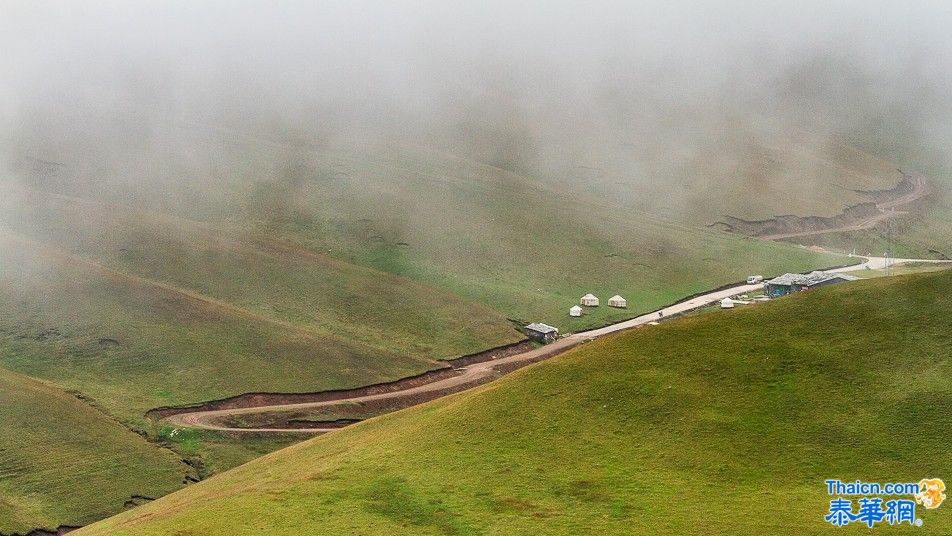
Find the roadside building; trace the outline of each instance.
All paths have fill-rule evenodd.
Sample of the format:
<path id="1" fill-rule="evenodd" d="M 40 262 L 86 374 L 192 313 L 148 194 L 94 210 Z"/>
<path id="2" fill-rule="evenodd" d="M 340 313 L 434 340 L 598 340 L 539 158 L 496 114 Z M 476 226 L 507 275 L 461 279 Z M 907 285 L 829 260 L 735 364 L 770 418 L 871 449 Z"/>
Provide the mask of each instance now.
<path id="1" fill-rule="evenodd" d="M 582 314 L 582 309 L 580 306 L 576 305 L 569 309 L 569 315 L 573 317 L 580 317 Z"/>
<path id="2" fill-rule="evenodd" d="M 528 336 L 534 340 L 543 343 L 548 343 L 552 342 L 558 338 L 558 328 L 541 323 L 531 323 L 524 328 Z"/>
<path id="3" fill-rule="evenodd" d="M 608 304 L 610 307 L 623 308 L 627 308 L 627 301 L 623 297 L 619 295 L 615 295 L 609 299 Z"/>
<path id="4" fill-rule="evenodd" d="M 771 298 L 774 298 L 797 292 L 831 284 L 857 280 L 858 278 L 847 274 L 815 271 L 808 274 L 800 274 L 788 273 L 773 279 L 769 280 L 765 283 L 765 294 Z"/>
<path id="5" fill-rule="evenodd" d="M 580 301 L 581 305 L 586 306 L 599 306 L 599 298 L 590 293 L 583 296 Z"/>
<path id="6" fill-rule="evenodd" d="M 720 304 L 721 308 L 726 309 L 734 308 L 734 302 L 731 298 L 727 297 L 720 301 Z"/>

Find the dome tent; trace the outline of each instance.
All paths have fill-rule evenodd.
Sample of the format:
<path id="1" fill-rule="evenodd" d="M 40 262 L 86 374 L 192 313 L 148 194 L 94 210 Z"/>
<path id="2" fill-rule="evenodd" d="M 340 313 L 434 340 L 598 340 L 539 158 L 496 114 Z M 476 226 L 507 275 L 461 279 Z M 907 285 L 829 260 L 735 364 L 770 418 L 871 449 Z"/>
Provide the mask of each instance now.
<path id="1" fill-rule="evenodd" d="M 590 293 L 583 296 L 580 301 L 581 305 L 588 306 L 599 306 L 599 299 L 593 294 Z"/>

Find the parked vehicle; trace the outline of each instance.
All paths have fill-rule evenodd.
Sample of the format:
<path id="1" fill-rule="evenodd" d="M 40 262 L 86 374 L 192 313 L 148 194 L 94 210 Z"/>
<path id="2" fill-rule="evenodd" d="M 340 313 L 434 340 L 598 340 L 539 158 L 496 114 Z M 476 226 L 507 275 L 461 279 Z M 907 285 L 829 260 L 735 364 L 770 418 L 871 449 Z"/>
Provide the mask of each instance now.
<path id="1" fill-rule="evenodd" d="M 761 275 L 752 275 L 747 278 L 747 284 L 753 284 L 760 283 L 764 281 L 764 277 Z"/>

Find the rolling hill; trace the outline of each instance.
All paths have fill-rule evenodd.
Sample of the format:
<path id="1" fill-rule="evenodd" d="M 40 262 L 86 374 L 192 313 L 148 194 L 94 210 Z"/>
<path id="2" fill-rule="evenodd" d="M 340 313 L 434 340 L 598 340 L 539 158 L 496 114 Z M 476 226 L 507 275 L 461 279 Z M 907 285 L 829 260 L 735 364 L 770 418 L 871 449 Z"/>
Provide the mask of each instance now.
<path id="1" fill-rule="evenodd" d="M 0 534 L 24 534 L 37 528 L 54 529 L 61 526 L 80 526 L 117 512 L 128 506 L 166 494 L 182 486 L 187 477 L 194 477 L 194 471 L 172 452 L 155 446 L 81 400 L 58 389 L 19 374 L 0 369 L 0 435 L 3 439 L 0 449 Z"/>
<path id="2" fill-rule="evenodd" d="M 550 177 L 537 177 L 420 147 L 294 144 L 208 128 L 189 128 L 160 135 L 146 152 L 122 156 L 42 154 L 51 160 L 25 160 L 17 177 L 6 179 L 0 209 L 0 366 L 76 393 L 128 427 L 176 450 L 203 478 L 299 440 L 301 436 L 240 438 L 210 431 L 179 431 L 145 417 L 147 410 L 258 392 L 308 392 L 353 387 L 400 378 L 443 366 L 441 360 L 517 341 L 516 323 L 545 320 L 567 333 L 622 320 L 692 294 L 758 273 L 771 274 L 847 263 L 847 258 L 727 234 L 636 207 L 598 191 L 577 191 Z M 576 320 L 566 310 L 586 292 L 627 297 L 629 309 L 595 308 Z M 844 159 L 841 166 L 878 166 Z"/>
<path id="3" fill-rule="evenodd" d="M 185 143 L 215 156 L 214 166 L 200 159 L 172 158 L 163 162 L 165 189 L 152 192 L 153 178 L 123 182 L 97 181 L 83 165 L 33 165 L 15 195 L 5 197 L 1 223 L 12 261 L 34 266 L 6 271 L 5 290 L 13 301 L 21 287 L 43 292 L 57 305 L 39 312 L 14 305 L 6 323 L 24 332 L 58 329 L 90 340 L 9 340 L 0 362 L 19 371 L 82 390 L 125 421 L 133 422 L 149 407 L 189 403 L 254 391 L 296 392 L 348 387 L 409 375 L 439 366 L 436 361 L 515 341 L 520 337 L 511 322 L 547 321 L 569 332 L 624 319 L 687 295 L 760 272 L 767 274 L 844 263 L 845 259 L 688 226 L 550 188 L 541 182 L 509 171 L 431 151 L 369 147 L 360 152 L 299 147 L 198 129 L 175 132 L 157 145 L 173 156 Z M 566 316 L 567 308 L 590 290 L 607 297 L 618 292 L 628 297 L 629 311 L 598 307 L 577 320 Z M 77 370 L 73 360 L 34 358 L 52 345 L 58 353 L 90 353 L 101 374 Z M 108 171 L 121 176 L 147 170 L 148 161 Z M 228 325 L 189 333 L 205 317 Z M 250 365 L 257 368 L 254 375 L 232 374 Z M 232 187 L 223 188 L 212 179 L 225 176 Z M 119 341 L 102 349 L 98 338 Z M 132 330 L 131 319 L 149 327 Z"/>
<path id="4" fill-rule="evenodd" d="M 179 270 L 185 283 L 201 283 L 200 291 L 177 285 L 177 281 L 155 279 L 106 265 L 94 260 L 6 233 L 0 301 L 4 310 L 1 365 L 82 392 L 125 422 L 138 425 L 147 410 L 157 406 L 185 404 L 247 392 L 264 391 L 309 391 L 364 384 L 418 373 L 438 366 L 436 355 L 458 355 L 521 337 L 502 317 L 448 295 L 424 289 L 409 282 L 324 258 L 280 259 L 264 254 L 236 257 L 247 262 L 239 274 L 229 273 L 230 251 L 207 248 L 194 253 L 177 250 L 157 262 L 151 257 L 139 266 L 157 269 Z M 363 328 L 368 336 L 345 338 L 326 316 L 354 319 L 350 331 Z M 401 322 L 410 342 L 401 341 L 399 326 L 373 325 L 387 318 Z M 346 304 L 366 292 L 367 296 L 352 314 Z M 159 241 L 150 241 L 148 251 L 162 252 Z M 230 292 L 241 298 L 231 301 L 220 298 Z M 390 342 L 388 349 L 367 338 Z M 256 301 L 255 290 L 267 295 Z"/>
<path id="5" fill-rule="evenodd" d="M 746 308 L 689 317 L 600 339 L 478 389 L 374 419 L 279 451 L 144 506 L 83 529 L 77 534 L 236 534 L 326 532 L 410 534 L 547 533 L 818 533 L 828 531 L 823 518 L 830 504 L 823 480 L 908 481 L 946 476 L 952 466 L 948 451 L 952 394 L 952 309 L 946 294 L 952 283 L 952 271 L 845 283 Z M 917 511 L 927 527 L 948 526 L 952 514 L 943 508 Z"/>

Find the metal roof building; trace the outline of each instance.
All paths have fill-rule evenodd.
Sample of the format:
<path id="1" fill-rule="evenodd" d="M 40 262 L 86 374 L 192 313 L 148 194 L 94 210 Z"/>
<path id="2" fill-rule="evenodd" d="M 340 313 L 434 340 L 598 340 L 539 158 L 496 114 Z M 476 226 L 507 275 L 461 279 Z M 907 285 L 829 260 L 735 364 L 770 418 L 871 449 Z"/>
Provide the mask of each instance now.
<path id="1" fill-rule="evenodd" d="M 857 280 L 857 277 L 845 274 L 820 271 L 815 271 L 808 274 L 802 274 L 788 273 L 770 280 L 765 283 L 765 291 L 768 296 L 773 297 L 777 297 L 796 292 L 830 284 Z"/>
<path id="2" fill-rule="evenodd" d="M 558 329 L 549 325 L 541 323 L 532 323 L 525 326 L 525 329 L 529 337 L 540 342 L 547 343 L 554 341 L 558 336 Z"/>

